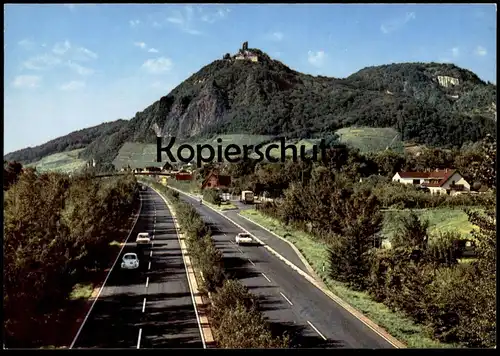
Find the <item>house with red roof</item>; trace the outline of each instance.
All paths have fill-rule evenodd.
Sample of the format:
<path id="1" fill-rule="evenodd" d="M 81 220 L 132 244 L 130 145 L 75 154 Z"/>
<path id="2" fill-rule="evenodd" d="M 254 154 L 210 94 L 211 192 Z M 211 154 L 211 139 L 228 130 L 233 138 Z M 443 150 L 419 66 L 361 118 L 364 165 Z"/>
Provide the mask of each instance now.
<path id="1" fill-rule="evenodd" d="M 440 169 L 432 170 L 428 169 L 423 172 L 397 172 L 392 179 L 392 181 L 404 184 L 410 184 L 421 187 L 427 188 L 431 194 L 445 194 L 452 195 L 470 192 L 470 185 L 456 169 Z"/>
<path id="2" fill-rule="evenodd" d="M 212 170 L 208 175 L 203 182 L 201 188 L 202 190 L 208 188 L 216 188 L 214 189 L 226 188 L 230 186 L 231 182 L 231 176 L 224 175 L 220 175 L 216 170 Z"/>

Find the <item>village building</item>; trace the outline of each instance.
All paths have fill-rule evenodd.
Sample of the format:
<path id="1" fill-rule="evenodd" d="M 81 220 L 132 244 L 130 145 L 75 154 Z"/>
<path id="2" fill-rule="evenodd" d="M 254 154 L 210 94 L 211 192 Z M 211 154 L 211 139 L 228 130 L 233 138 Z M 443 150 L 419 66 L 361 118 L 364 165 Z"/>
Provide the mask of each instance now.
<path id="1" fill-rule="evenodd" d="M 203 181 L 201 189 L 212 188 L 219 189 L 223 188 L 227 188 L 230 186 L 231 182 L 231 177 L 226 175 L 221 175 L 217 172 L 215 171 L 211 171 L 204 181 Z"/>
<path id="2" fill-rule="evenodd" d="M 392 181 L 404 184 L 411 184 L 418 187 L 427 188 L 431 194 L 444 194 L 453 195 L 465 193 L 469 193 L 471 189 L 469 184 L 456 169 L 441 169 L 432 170 L 428 169 L 423 172 L 398 172 L 393 176 Z"/>

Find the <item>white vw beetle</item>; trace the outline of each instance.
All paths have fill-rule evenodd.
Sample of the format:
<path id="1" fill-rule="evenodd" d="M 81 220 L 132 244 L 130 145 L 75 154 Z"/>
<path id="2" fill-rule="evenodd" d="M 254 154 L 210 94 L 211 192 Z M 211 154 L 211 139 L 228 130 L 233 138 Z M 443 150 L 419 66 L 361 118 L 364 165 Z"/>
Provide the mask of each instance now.
<path id="1" fill-rule="evenodd" d="M 137 254 L 133 253 L 125 253 L 122 259 L 121 268 L 124 269 L 137 269 L 139 266 L 139 260 Z"/>

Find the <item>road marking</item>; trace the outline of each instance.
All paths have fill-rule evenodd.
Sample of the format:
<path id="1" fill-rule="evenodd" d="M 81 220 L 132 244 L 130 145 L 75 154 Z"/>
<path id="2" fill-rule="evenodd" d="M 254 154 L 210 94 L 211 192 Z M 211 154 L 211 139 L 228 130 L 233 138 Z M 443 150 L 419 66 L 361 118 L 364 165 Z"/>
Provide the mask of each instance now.
<path id="1" fill-rule="evenodd" d="M 326 337 L 322 335 L 320 331 L 309 321 L 307 321 L 307 322 L 326 342 L 327 338 Z"/>
<path id="2" fill-rule="evenodd" d="M 153 251 L 151 249 L 150 253 L 150 257 L 152 257 Z"/>
<path id="3" fill-rule="evenodd" d="M 139 330 L 137 345 L 137 349 L 141 348 L 140 347 L 140 344 L 142 332 L 142 328 L 140 329 Z"/>
<path id="4" fill-rule="evenodd" d="M 238 247 L 238 251 L 243 254 L 243 251 L 239 248 Z"/>
<path id="5" fill-rule="evenodd" d="M 146 298 L 144 298 L 142 310 L 143 314 L 145 310 L 146 301 Z"/>
<path id="6" fill-rule="evenodd" d="M 269 282 L 271 283 L 271 280 L 263 273 L 261 273 L 268 281 Z"/>
<path id="7" fill-rule="evenodd" d="M 151 266 L 151 261 L 150 261 L 148 266 L 148 270 L 150 270 Z"/>
<path id="8" fill-rule="evenodd" d="M 291 305 L 293 305 L 289 299 L 281 292 L 280 293 L 287 302 Z"/>
<path id="9" fill-rule="evenodd" d="M 147 277 L 146 282 L 146 288 L 148 288 L 149 281 L 149 277 Z"/>
<path id="10" fill-rule="evenodd" d="M 103 283 L 100 288 L 98 293 L 87 313 L 70 346 L 69 349 L 72 349 L 82 330 L 86 322 L 92 311 L 94 306 L 98 299 L 109 277 L 120 257 L 137 223 L 142 212 L 142 195 L 140 195 L 140 203 L 139 212 L 129 233 L 122 247 L 106 277 Z"/>
<path id="11" fill-rule="evenodd" d="M 226 236 L 228 235 L 224 233 L 224 236 Z"/>
<path id="12" fill-rule="evenodd" d="M 254 267 L 255 265 L 249 258 L 248 260 Z"/>

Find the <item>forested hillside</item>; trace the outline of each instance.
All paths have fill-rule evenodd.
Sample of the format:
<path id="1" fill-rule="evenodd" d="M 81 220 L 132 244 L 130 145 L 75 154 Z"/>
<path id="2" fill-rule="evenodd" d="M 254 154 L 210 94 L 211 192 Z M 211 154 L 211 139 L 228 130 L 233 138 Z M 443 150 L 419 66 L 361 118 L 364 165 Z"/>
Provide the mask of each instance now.
<path id="1" fill-rule="evenodd" d="M 9 159 L 23 161 L 38 159 L 57 150 L 87 146 L 81 154 L 83 158 L 94 158 L 103 162 L 111 162 L 124 142 L 156 143 L 152 124 L 158 123 L 164 135 L 174 135 L 180 138 L 236 133 L 242 134 L 282 135 L 305 138 L 349 126 L 390 127 L 397 129 L 402 135 L 403 140 L 440 147 L 459 147 L 468 142 L 476 142 L 488 133 L 494 133 L 496 124 L 496 86 L 479 79 L 474 73 L 451 64 L 425 63 L 402 63 L 365 68 L 345 79 L 318 77 L 296 72 L 256 48 L 238 52 L 240 56 L 249 56 L 258 60 L 238 59 L 228 54 L 206 66 L 180 84 L 170 93 L 137 114 L 129 121 L 118 121 L 68 135 L 27 151 L 23 150 L 10 154 Z"/>

